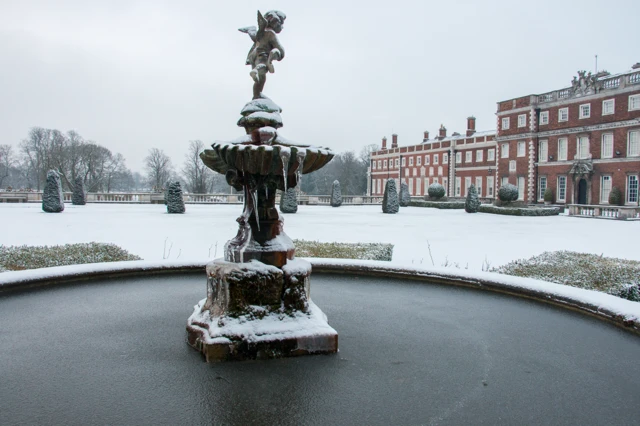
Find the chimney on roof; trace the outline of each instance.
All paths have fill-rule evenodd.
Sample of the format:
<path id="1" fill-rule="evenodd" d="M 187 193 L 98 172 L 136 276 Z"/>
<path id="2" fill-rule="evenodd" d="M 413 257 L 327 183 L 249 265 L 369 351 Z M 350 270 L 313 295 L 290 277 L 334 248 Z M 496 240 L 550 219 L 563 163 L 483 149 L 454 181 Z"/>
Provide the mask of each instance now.
<path id="1" fill-rule="evenodd" d="M 439 129 L 439 138 L 442 139 L 446 138 L 446 133 L 447 129 L 441 124 L 440 128 Z"/>
<path id="2" fill-rule="evenodd" d="M 427 141 L 429 138 L 429 133 L 428 131 L 424 131 L 424 136 L 423 141 Z"/>
<path id="3" fill-rule="evenodd" d="M 387 148 L 387 139 L 388 138 L 384 137 L 382 139 L 382 150 L 386 150 Z"/>
<path id="4" fill-rule="evenodd" d="M 471 116 L 467 118 L 467 127 L 466 136 L 468 137 L 474 134 L 476 131 L 475 123 L 476 119 L 474 116 Z"/>
<path id="5" fill-rule="evenodd" d="M 398 135 L 396 134 L 392 134 L 392 143 L 391 148 L 397 148 L 398 146 Z"/>

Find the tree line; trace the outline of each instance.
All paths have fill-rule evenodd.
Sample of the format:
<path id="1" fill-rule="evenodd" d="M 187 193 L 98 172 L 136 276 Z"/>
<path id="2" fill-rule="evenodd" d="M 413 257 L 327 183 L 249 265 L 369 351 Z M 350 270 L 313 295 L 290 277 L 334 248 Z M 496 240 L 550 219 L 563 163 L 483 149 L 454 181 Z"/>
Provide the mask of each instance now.
<path id="1" fill-rule="evenodd" d="M 135 172 L 129 169 L 122 154 L 114 152 L 94 141 L 84 139 L 78 132 L 71 130 L 64 133 L 56 129 L 33 127 L 16 149 L 11 145 L 0 145 L 0 188 L 43 190 L 48 170 L 54 170 L 59 173 L 64 191 L 72 191 L 77 178 L 82 178 L 87 192 L 129 192 L 162 190 L 169 181 L 179 181 L 188 193 L 222 193 L 230 191 L 224 177 L 206 167 L 199 157 L 206 145 L 200 140 L 189 141 L 182 165 L 177 169 L 167 154 L 161 149 L 151 147 L 144 161 L 144 173 Z M 374 145 L 369 145 L 363 149 L 358 157 L 353 151 L 337 154 L 332 161 L 320 170 L 303 176 L 300 189 L 307 194 L 329 194 L 334 180 L 340 181 L 344 195 L 365 195 L 367 187 L 367 170 L 371 151 L 378 148 Z"/>

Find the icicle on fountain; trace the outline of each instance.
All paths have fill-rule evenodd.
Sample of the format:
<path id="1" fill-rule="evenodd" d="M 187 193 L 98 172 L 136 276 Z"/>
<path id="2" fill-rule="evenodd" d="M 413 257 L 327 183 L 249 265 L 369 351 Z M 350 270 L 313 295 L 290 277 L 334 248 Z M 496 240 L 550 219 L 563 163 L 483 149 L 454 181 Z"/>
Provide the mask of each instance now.
<path id="1" fill-rule="evenodd" d="M 239 227 L 237 235 L 225 244 L 224 259 L 216 259 L 207 265 L 207 297 L 196 305 L 187 325 L 188 343 L 203 353 L 208 362 L 227 360 L 275 358 L 320 353 L 335 353 L 338 347 L 338 334 L 327 322 L 326 315 L 310 300 L 310 262 L 295 258 L 295 246 L 283 229 L 283 221 L 275 206 L 276 191 L 294 187 L 299 184 L 301 175 L 320 169 L 334 157 L 329 149 L 296 144 L 283 138 L 276 130 L 282 127 L 281 108 L 262 93 L 268 72 L 274 73 L 273 61 L 284 59 L 284 50 L 277 37 L 287 16 L 279 11 L 269 11 L 263 16 L 258 10 L 258 27 L 240 28 L 241 32 L 248 33 L 254 43 L 247 57 L 247 65 L 253 66 L 250 74 L 254 81 L 253 99 L 243 107 L 238 125 L 245 128 L 246 135 L 231 142 L 216 142 L 201 154 L 201 159 L 210 169 L 225 175 L 227 181 L 233 188 L 244 191 L 244 210 L 237 220 Z"/>

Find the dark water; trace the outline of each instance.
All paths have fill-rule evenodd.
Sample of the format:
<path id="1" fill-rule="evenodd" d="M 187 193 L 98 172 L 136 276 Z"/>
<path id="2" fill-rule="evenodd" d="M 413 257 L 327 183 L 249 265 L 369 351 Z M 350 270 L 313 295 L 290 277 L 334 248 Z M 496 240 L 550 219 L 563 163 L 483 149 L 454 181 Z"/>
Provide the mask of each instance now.
<path id="1" fill-rule="evenodd" d="M 265 361 L 207 364 L 185 342 L 185 324 L 194 304 L 205 295 L 205 279 L 199 275 L 125 279 L 0 296 L 0 425 L 27 424 L 188 424 L 277 425 L 394 424 L 639 424 L 640 415 L 640 338 L 588 317 L 529 301 L 467 289 L 392 280 L 313 274 L 311 294 L 340 335 L 339 354 Z"/>

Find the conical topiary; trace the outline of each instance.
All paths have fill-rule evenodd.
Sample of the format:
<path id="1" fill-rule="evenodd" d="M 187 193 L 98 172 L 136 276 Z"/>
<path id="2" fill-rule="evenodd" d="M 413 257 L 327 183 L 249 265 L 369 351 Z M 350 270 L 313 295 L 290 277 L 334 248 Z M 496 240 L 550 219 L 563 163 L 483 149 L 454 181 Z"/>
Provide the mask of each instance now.
<path id="1" fill-rule="evenodd" d="M 80 175 L 74 180 L 74 186 L 72 196 L 72 205 L 86 205 L 86 194 L 84 185 L 84 181 Z"/>
<path id="2" fill-rule="evenodd" d="M 174 213 L 185 213 L 185 206 L 183 198 L 182 193 L 180 182 L 174 181 L 169 184 L 167 192 L 167 212 L 171 214 Z"/>
<path id="3" fill-rule="evenodd" d="M 295 188 L 288 188 L 286 192 L 281 192 L 280 205 L 280 211 L 283 213 L 296 213 L 298 208 L 297 197 L 297 192 Z"/>
<path id="4" fill-rule="evenodd" d="M 409 191 L 408 185 L 407 184 L 403 182 L 400 186 L 400 190 L 399 205 L 402 207 L 406 207 L 410 205 L 411 197 Z"/>
<path id="5" fill-rule="evenodd" d="M 331 199 L 330 203 L 332 207 L 337 207 L 341 206 L 342 202 L 341 190 L 339 181 L 335 180 L 332 185 Z"/>
<path id="6" fill-rule="evenodd" d="M 396 186 L 396 183 L 394 179 L 388 179 L 385 185 L 385 189 L 383 197 L 382 208 L 383 213 L 394 214 L 399 211 L 399 205 L 398 194 Z"/>
<path id="7" fill-rule="evenodd" d="M 50 170 L 47 174 L 46 183 L 43 192 L 42 210 L 46 212 L 62 212 L 64 209 L 64 201 L 60 177 L 56 171 Z"/>
<path id="8" fill-rule="evenodd" d="M 477 212 L 481 203 L 480 203 L 475 185 L 472 184 L 469 189 L 465 202 L 465 211 L 468 213 L 473 213 Z"/>

